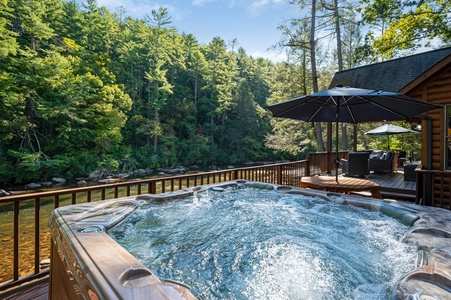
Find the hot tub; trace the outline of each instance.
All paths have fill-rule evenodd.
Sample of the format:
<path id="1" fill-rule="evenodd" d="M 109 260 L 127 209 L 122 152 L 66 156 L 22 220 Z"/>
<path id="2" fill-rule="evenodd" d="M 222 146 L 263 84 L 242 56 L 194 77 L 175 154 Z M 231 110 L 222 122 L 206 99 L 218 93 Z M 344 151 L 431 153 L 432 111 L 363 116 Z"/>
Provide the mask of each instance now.
<path id="1" fill-rule="evenodd" d="M 390 288 L 390 294 L 384 296 L 393 299 L 446 299 L 451 297 L 450 264 L 451 235 L 448 230 L 451 219 L 451 213 L 445 210 L 347 195 L 320 192 L 254 182 L 232 181 L 225 183 L 205 186 L 157 195 L 145 195 L 62 207 L 55 210 L 50 221 L 52 232 L 52 255 L 50 295 L 52 299 L 70 298 L 75 299 L 82 295 L 86 298 L 96 299 L 194 299 L 193 293 L 201 299 L 212 299 L 212 294 L 200 293 L 196 281 L 192 282 L 193 278 L 200 281 L 203 277 L 185 276 L 188 271 L 181 275 L 174 271 L 167 270 L 166 274 L 171 274 L 168 279 L 159 279 L 155 274 L 160 271 L 144 265 L 110 237 L 107 233 L 120 234 L 131 224 L 137 223 L 135 215 L 141 207 L 154 203 L 177 203 L 181 212 L 187 212 L 186 199 L 190 197 L 198 202 L 198 195 L 209 192 L 220 193 L 229 189 L 248 188 L 273 191 L 277 195 L 286 195 L 290 197 L 287 201 L 293 201 L 292 197 L 298 195 L 316 198 L 313 203 L 330 214 L 344 203 L 385 214 L 408 226 L 402 241 L 414 249 L 416 260 L 406 272 L 400 275 Z M 257 296 L 261 299 L 269 299 L 273 283 L 265 285 L 263 281 L 237 277 L 233 285 L 244 290 L 234 298 L 241 299 L 251 299 Z M 287 274 L 279 274 L 275 271 L 281 259 L 270 260 L 271 256 L 284 255 L 282 259 L 287 259 L 287 247 L 276 245 L 274 252 L 265 253 L 260 258 L 267 267 L 264 268 L 265 276 L 283 277 Z M 260 266 L 244 266 L 251 261 L 238 252 L 239 259 L 234 258 L 237 273 L 246 267 L 255 269 L 255 273 L 262 273 Z M 244 212 L 243 216 L 252 226 L 265 228 L 263 232 L 270 231 L 272 218 L 268 222 L 256 223 Z M 277 203 L 271 206 L 278 210 L 282 218 L 278 220 L 271 216 L 277 222 L 282 223 L 284 214 L 291 214 L 292 207 L 286 208 Z M 172 260 L 183 260 L 191 249 L 198 252 L 209 251 L 210 246 L 199 251 L 185 244 L 188 252 L 180 258 L 175 258 L 177 252 L 181 252 L 183 245 L 170 255 Z M 282 269 L 286 273 L 294 272 L 288 280 L 305 280 L 322 277 L 309 276 L 304 278 L 295 270 L 285 270 L 282 264 Z M 252 280 L 257 281 L 257 291 L 248 297 L 245 282 Z M 360 256 L 337 251 L 338 260 L 349 261 Z M 304 269 L 309 266 L 302 265 L 302 261 L 310 258 L 290 254 L 294 259 L 291 263 L 297 264 Z M 232 254 L 226 253 L 211 259 L 221 268 L 225 268 L 217 262 Z M 230 202 L 230 211 L 237 210 L 243 211 L 249 204 L 238 206 Z M 312 255 L 311 259 L 317 269 L 323 268 Z M 189 287 L 181 282 L 188 280 L 194 287 L 192 294 Z M 140 236 L 151 235 L 161 224 Z M 237 276 L 232 272 L 223 272 L 219 276 Z M 130 252 L 140 247 L 147 251 L 146 245 L 129 248 Z M 353 264 L 359 264 L 359 260 L 348 264 L 352 267 L 348 273 L 353 273 Z M 307 289 L 316 289 L 314 282 L 310 285 L 303 285 Z M 170 253 L 174 251 L 163 247 L 158 251 Z M 293 237 L 293 233 L 286 232 L 282 235 Z M 156 260 L 165 253 L 150 257 Z M 183 238 L 168 234 L 182 242 Z M 192 267 L 190 272 L 197 273 L 198 269 Z M 166 247 L 179 242 L 172 240 Z M 337 216 L 337 231 L 341 224 Z M 309 236 L 304 231 L 296 234 Z M 266 206 L 260 210 L 266 215 Z M 170 223 L 179 223 L 176 217 Z M 154 246 L 149 252 L 155 251 L 159 248 Z M 206 279 L 208 285 L 216 284 Z M 197 203 L 189 203 L 190 208 Z M 146 261 L 137 253 L 140 260 Z M 194 228 L 201 228 L 195 223 Z M 280 297 L 286 294 L 279 292 Z M 263 219 L 259 215 L 256 220 Z M 172 265 L 172 261 L 164 267 Z M 340 244 L 339 240 L 332 243 Z M 327 202 L 331 202 L 328 209 Z"/>

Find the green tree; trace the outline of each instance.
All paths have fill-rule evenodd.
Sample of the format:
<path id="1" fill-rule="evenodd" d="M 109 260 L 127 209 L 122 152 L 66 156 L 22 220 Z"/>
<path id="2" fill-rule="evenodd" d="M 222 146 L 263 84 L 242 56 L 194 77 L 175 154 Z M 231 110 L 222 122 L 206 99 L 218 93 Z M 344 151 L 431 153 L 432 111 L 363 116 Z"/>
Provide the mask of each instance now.
<path id="1" fill-rule="evenodd" d="M 145 39 L 145 45 L 148 50 L 146 54 L 146 59 L 148 64 L 148 68 L 145 73 L 145 78 L 147 81 L 147 108 L 146 121 L 139 130 L 147 136 L 147 144 L 150 150 L 150 139 L 153 139 L 153 151 L 156 152 L 158 148 L 159 139 L 163 134 L 163 130 L 161 126 L 160 111 L 165 104 L 168 98 L 172 93 L 173 86 L 168 82 L 167 74 L 174 49 L 171 42 L 170 34 L 174 29 L 165 27 L 172 24 L 166 8 L 159 8 L 161 9 L 152 11 L 152 17 L 147 17 L 148 24 L 153 23 L 156 27 L 148 27 Z"/>
<path id="2" fill-rule="evenodd" d="M 439 43 L 449 43 L 451 39 L 451 24 L 449 17 L 451 10 L 451 5 L 449 1 L 437 0 L 413 1 L 385 0 L 368 1 L 362 1 L 362 21 L 366 24 L 379 26 L 379 32 L 369 31 L 367 37 L 368 42 L 371 46 L 372 51 L 378 56 L 384 59 L 390 59 L 398 56 L 405 52 L 409 53 L 423 46 L 429 46 L 434 42 L 439 41 Z"/>
<path id="3" fill-rule="evenodd" d="M 275 118 L 270 118 L 272 134 L 268 134 L 265 139 L 265 145 L 275 153 L 286 159 L 290 159 L 303 157 L 307 151 L 315 151 L 313 140 L 315 135 L 314 128 L 311 123 L 303 122 L 292 120 L 287 120 Z M 276 103 L 298 96 L 298 90 L 303 88 L 308 89 L 310 83 L 306 82 L 307 87 L 299 86 L 300 78 L 304 73 L 305 65 L 298 65 L 286 63 L 281 63 L 276 66 L 276 71 L 270 83 L 271 91 L 271 95 L 268 99 L 268 104 Z"/>

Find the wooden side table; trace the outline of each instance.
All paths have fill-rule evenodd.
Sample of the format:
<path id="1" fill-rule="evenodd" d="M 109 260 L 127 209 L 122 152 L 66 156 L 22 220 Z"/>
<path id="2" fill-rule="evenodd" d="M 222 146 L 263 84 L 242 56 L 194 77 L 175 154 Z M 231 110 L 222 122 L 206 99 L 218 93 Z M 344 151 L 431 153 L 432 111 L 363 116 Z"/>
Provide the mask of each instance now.
<path id="1" fill-rule="evenodd" d="M 371 192 L 372 197 L 376 198 L 381 199 L 383 198 L 380 192 L 380 185 L 372 181 L 364 179 L 345 177 L 339 178 L 338 183 L 336 182 L 335 177 L 331 176 L 315 176 L 311 177 L 302 177 L 300 185 L 301 188 L 307 188 L 307 187 L 319 189 L 326 191 L 344 193 L 348 194 L 351 192 L 363 191 L 367 191 Z"/>

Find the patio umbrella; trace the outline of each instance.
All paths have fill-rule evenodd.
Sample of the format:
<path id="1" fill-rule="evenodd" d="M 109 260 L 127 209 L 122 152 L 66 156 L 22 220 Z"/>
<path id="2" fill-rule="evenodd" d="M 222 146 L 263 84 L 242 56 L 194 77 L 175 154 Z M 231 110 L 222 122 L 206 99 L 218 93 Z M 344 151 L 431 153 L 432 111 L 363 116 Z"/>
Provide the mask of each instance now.
<path id="1" fill-rule="evenodd" d="M 366 135 L 383 136 L 387 135 L 388 137 L 388 150 L 390 150 L 390 135 L 398 134 L 411 133 L 418 133 L 418 131 L 416 131 L 403 127 L 388 123 L 373 129 L 365 133 Z"/>
<path id="2" fill-rule="evenodd" d="M 336 122 L 336 155 L 335 159 L 336 175 L 336 180 L 338 183 L 338 123 L 342 122 L 354 124 L 368 122 L 406 120 L 430 110 L 442 107 L 409 97 L 400 93 L 389 92 L 378 90 L 372 90 L 348 87 L 338 86 L 337 87 L 278 103 L 267 107 L 272 113 L 274 117 L 288 118 L 312 122 Z"/>

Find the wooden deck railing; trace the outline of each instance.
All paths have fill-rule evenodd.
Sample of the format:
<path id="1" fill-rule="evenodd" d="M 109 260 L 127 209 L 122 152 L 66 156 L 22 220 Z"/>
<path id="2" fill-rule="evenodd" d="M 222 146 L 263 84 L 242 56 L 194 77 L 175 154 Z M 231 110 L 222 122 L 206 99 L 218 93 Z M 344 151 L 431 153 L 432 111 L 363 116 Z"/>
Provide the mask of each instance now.
<path id="1" fill-rule="evenodd" d="M 335 156 L 334 152 L 329 154 L 326 152 L 317 152 L 315 153 L 309 153 L 306 158 L 309 162 L 310 169 L 317 174 L 322 173 L 330 172 L 334 172 L 335 168 L 335 162 L 334 164 Z M 346 159 L 349 151 L 339 151 L 338 156 L 339 160 Z"/>
<path id="2" fill-rule="evenodd" d="M 416 172 L 417 176 L 416 193 L 416 203 L 428 206 L 433 206 L 442 208 L 447 209 L 451 209 L 451 171 L 423 170 L 418 170 L 417 168 Z"/>
<path id="3" fill-rule="evenodd" d="M 0 262 L 0 299 L 1 292 L 21 284 L 28 283 L 34 280 L 48 275 L 50 269 L 40 267 L 41 260 L 49 258 L 51 240 L 48 225 L 48 221 L 52 210 L 61 206 L 86 202 L 124 197 L 149 193 L 153 194 L 179 190 L 188 187 L 222 182 L 230 180 L 242 179 L 293 186 L 299 186 L 301 177 L 318 174 L 326 170 L 327 153 L 311 154 L 312 164 L 308 160 L 235 169 L 141 180 L 52 191 L 0 197 L 0 248 L 3 256 Z"/>

